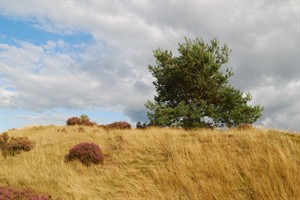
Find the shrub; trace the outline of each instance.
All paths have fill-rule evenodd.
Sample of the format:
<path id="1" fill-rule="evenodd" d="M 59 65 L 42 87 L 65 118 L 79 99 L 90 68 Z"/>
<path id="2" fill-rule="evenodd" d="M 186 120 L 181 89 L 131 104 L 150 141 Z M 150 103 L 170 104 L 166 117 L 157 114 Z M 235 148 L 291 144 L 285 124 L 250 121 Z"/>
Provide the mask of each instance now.
<path id="1" fill-rule="evenodd" d="M 82 115 L 80 118 L 76 117 L 72 117 L 67 120 L 66 123 L 68 126 L 73 125 L 79 125 L 92 126 L 96 124 L 95 122 L 91 122 L 87 115 Z"/>
<path id="2" fill-rule="evenodd" d="M 253 128 L 254 127 L 250 124 L 241 124 L 237 126 L 237 129 L 240 130 L 252 130 Z"/>
<path id="3" fill-rule="evenodd" d="M 20 153 L 22 151 L 29 151 L 34 147 L 34 143 L 31 141 L 26 137 L 18 137 L 16 138 L 12 138 L 6 143 L 2 149 L 3 151 L 4 156 L 8 155 L 6 154 L 13 155 Z"/>
<path id="4" fill-rule="evenodd" d="M 69 154 L 66 155 L 66 161 L 70 161 L 77 160 L 84 164 L 84 165 L 97 164 L 102 163 L 104 159 L 104 157 L 99 146 L 97 144 L 93 143 L 83 142 L 85 143 L 80 143 L 76 145 L 69 150 Z"/>
<path id="5" fill-rule="evenodd" d="M 92 122 L 87 118 L 85 119 L 81 119 L 80 124 L 81 125 L 88 126 L 92 126 L 96 124 L 97 123 Z"/>
<path id="6" fill-rule="evenodd" d="M 73 117 L 69 118 L 66 122 L 66 123 L 68 126 L 73 125 L 80 125 L 81 121 L 81 119 L 77 117 Z"/>
<path id="7" fill-rule="evenodd" d="M 136 127 L 138 129 L 146 129 L 148 125 L 144 122 L 145 123 L 137 122 Z"/>
<path id="8" fill-rule="evenodd" d="M 5 188 L 0 186 L 0 200 L 11 200 L 16 199 L 15 191 L 9 188 Z"/>
<path id="9" fill-rule="evenodd" d="M 127 129 L 131 129 L 131 125 L 128 123 L 124 121 L 120 121 L 122 122 L 114 122 L 110 124 L 104 126 L 104 128 L 108 130 L 113 129 L 120 129 L 122 130 Z"/>
<path id="10" fill-rule="evenodd" d="M 80 117 L 82 120 L 87 119 L 89 119 L 88 115 L 82 114 Z"/>
<path id="11" fill-rule="evenodd" d="M 9 139 L 9 137 L 7 133 L 5 132 L 1 134 L 0 137 L 0 149 L 1 149 L 5 146 Z"/>
<path id="12" fill-rule="evenodd" d="M 51 196 L 47 195 L 38 194 L 34 191 L 31 189 L 25 188 L 27 189 L 19 190 L 13 189 L 8 187 L 4 187 L 0 186 L 0 200 L 53 200 L 53 198 Z"/>

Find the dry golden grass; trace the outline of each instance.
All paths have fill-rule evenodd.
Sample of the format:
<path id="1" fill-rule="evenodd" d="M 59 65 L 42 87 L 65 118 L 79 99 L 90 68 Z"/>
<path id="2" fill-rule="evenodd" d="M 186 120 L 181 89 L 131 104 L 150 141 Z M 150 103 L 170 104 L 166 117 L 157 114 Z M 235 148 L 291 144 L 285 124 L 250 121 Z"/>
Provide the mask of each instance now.
<path id="1" fill-rule="evenodd" d="M 167 199 L 171 200 L 182 199 L 235 199 L 239 200 L 248 199 L 293 200 L 300 199 L 300 136 L 274 131 L 256 129 L 244 131 L 233 130 L 229 131 L 202 130 L 190 131 L 167 129 L 108 131 L 95 127 L 88 127 L 80 128 L 76 126 L 66 127 L 47 126 L 49 127 L 34 127 L 23 129 L 16 129 L 8 132 L 9 136 L 26 136 L 37 144 L 32 151 L 4 159 L 0 155 L 0 185 L 9 186 L 16 188 L 30 187 L 39 192 L 50 194 L 54 197 L 60 197 L 64 199 L 123 199 L 150 199 Z M 64 158 L 70 148 L 79 142 L 95 142 L 101 147 L 105 157 L 104 164 L 86 167 L 77 162 L 71 163 L 65 163 Z"/>

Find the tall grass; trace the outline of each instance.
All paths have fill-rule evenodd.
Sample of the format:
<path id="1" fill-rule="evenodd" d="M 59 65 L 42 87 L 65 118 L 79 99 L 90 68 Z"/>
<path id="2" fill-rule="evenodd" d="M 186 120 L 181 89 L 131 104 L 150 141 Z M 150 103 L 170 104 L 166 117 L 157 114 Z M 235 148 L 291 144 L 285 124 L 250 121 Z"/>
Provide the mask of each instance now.
<path id="1" fill-rule="evenodd" d="M 300 199 L 300 136 L 275 131 L 261 130 L 256 129 L 247 131 L 219 131 L 205 130 L 189 131 L 169 129 L 127 130 L 106 131 L 97 127 L 89 127 L 79 128 L 78 126 L 62 127 L 48 126 L 50 127 L 35 127 L 10 131 L 8 132 L 9 136 L 25 136 L 35 142 L 36 146 L 32 151 L 24 153 L 5 159 L 0 155 L 0 185 L 9 186 L 16 188 L 29 187 L 37 191 L 66 199 L 168 199 L 172 200 L 181 199 L 241 199 L 281 199 L 285 200 Z M 64 158 L 70 148 L 81 142 L 94 142 L 100 146 L 105 156 L 104 164 L 87 167 L 78 162 L 65 163 Z"/>

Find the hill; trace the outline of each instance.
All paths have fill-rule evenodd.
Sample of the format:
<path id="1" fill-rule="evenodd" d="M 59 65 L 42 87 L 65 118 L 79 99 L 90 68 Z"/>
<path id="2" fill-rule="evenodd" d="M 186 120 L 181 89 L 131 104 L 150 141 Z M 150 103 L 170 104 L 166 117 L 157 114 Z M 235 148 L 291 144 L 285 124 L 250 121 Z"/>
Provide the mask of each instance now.
<path id="1" fill-rule="evenodd" d="M 208 130 L 187 131 L 178 129 L 117 130 L 106 131 L 99 127 L 88 127 L 70 126 L 66 127 L 46 126 L 11 130 L 7 132 L 9 136 L 14 137 L 26 136 L 35 143 L 35 148 L 28 152 L 5 158 L 0 154 L 0 186 L 9 186 L 15 188 L 29 187 L 39 192 L 49 194 L 56 198 L 67 199 L 155 199 L 167 199 L 171 200 L 182 199 L 256 199 L 284 199 L 282 200 L 300 199 L 300 136 L 271 130 L 257 129 L 241 131 L 235 130 L 224 131 Z M 104 164 L 87 167 L 78 162 L 65 163 L 64 159 L 70 148 L 81 142 L 94 142 L 100 146 L 105 156 Z"/>

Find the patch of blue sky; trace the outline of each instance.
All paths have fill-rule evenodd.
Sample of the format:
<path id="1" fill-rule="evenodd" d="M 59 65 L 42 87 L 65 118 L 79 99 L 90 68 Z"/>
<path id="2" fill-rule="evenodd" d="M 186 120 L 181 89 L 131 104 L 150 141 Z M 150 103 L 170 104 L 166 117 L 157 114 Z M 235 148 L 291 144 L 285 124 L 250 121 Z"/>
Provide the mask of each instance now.
<path id="1" fill-rule="evenodd" d="M 36 23 L 32 21 L 26 21 L 13 19 L 2 15 L 0 15 L 0 38 L 2 43 L 17 45 L 18 41 L 23 41 L 31 43 L 35 45 L 43 45 L 50 41 L 57 41 L 62 40 L 66 43 L 72 44 L 73 46 L 72 51 L 80 51 L 84 45 L 92 44 L 94 40 L 93 36 L 91 34 L 81 31 L 79 31 L 67 34 L 61 33 L 56 33 L 48 32 L 42 29 L 36 27 Z"/>
<path id="2" fill-rule="evenodd" d="M 26 124 L 25 123 L 19 120 L 16 120 L 15 117 L 21 114 L 23 115 L 27 115 L 29 113 L 23 110 L 22 112 L 21 109 L 5 109 L 1 107 L 0 110 L 1 114 L 0 115 L 0 133 L 1 133 L 10 129 L 15 128 L 22 127 Z"/>

